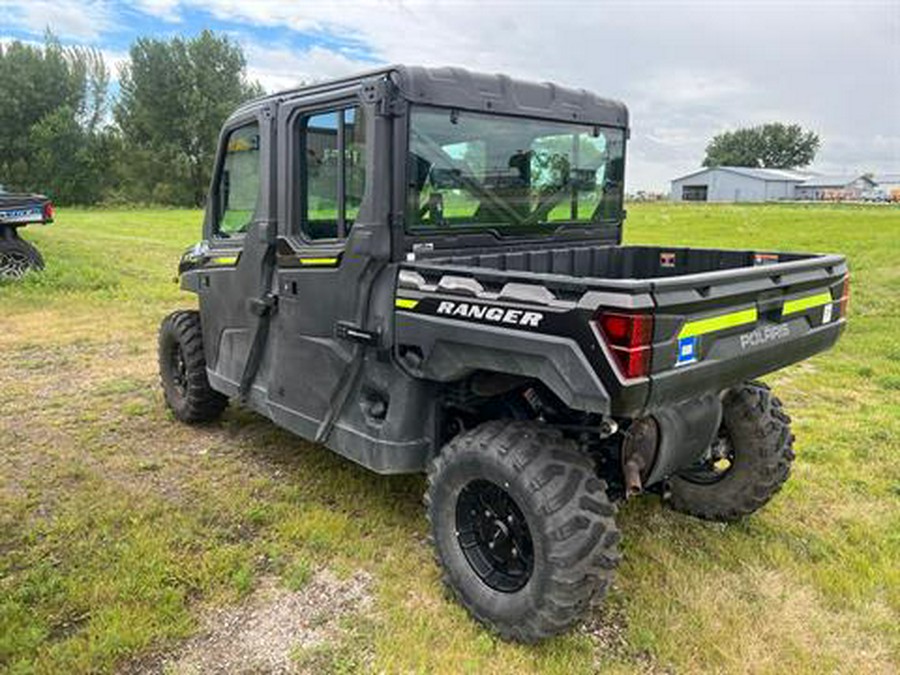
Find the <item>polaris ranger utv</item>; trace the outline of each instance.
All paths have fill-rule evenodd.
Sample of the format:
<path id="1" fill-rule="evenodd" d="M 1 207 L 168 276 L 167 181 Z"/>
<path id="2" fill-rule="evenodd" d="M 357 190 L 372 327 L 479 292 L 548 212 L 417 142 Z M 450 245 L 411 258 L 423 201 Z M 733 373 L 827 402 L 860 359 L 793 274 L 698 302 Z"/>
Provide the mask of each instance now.
<path id="1" fill-rule="evenodd" d="M 45 195 L 33 194 L 19 194 L 7 193 L 0 185 L 0 279 L 20 279 L 30 270 L 39 270 L 44 268 L 43 258 L 35 247 L 18 235 L 18 228 L 31 224 L 49 224 L 53 222 L 54 209 L 52 203 Z"/>
<path id="2" fill-rule="evenodd" d="M 534 641 L 566 630 L 605 594 L 619 559 L 616 502 L 649 489 L 662 495 L 674 509 L 708 519 L 733 520 L 763 507 L 787 479 L 793 457 L 790 421 L 777 398 L 756 378 L 833 346 L 845 324 L 848 268 L 842 255 L 621 245 L 627 109 L 587 92 L 452 69 L 395 67 L 254 100 L 233 113 L 222 133 L 201 241 L 180 262 L 181 287 L 199 295 L 199 311 L 177 311 L 163 321 L 158 342 L 164 399 L 177 419 L 193 423 L 215 419 L 231 397 L 288 429 L 380 473 L 428 472 L 426 508 L 436 555 L 446 583 L 473 616 L 509 640 Z"/>

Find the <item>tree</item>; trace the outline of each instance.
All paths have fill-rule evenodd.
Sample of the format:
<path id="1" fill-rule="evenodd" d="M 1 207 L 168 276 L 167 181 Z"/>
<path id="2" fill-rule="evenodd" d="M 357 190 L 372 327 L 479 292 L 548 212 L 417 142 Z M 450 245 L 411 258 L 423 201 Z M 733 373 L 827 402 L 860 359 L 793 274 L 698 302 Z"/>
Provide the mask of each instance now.
<path id="1" fill-rule="evenodd" d="M 60 203 L 92 203 L 101 198 L 109 182 L 111 173 L 107 165 L 111 131 L 107 124 L 109 72 L 99 51 L 83 47 L 64 48 L 49 31 L 42 46 L 27 45 L 17 41 L 0 50 L 0 144 L 0 183 L 11 189 L 45 192 Z"/>
<path id="2" fill-rule="evenodd" d="M 175 38 L 169 41 L 139 38 L 130 48 L 130 60 L 121 73 L 121 96 L 115 108 L 115 118 L 123 134 L 124 144 L 123 162 L 127 182 L 133 185 L 131 197 L 144 201 L 158 201 L 189 205 L 202 205 L 208 186 L 220 127 L 232 110 L 245 100 L 262 94 L 259 84 L 248 82 L 245 73 L 246 62 L 241 47 L 225 36 L 220 37 L 207 30 L 193 39 Z"/>
<path id="3" fill-rule="evenodd" d="M 798 124 L 771 123 L 755 127 L 738 129 L 716 135 L 707 146 L 703 166 L 730 166 L 776 168 L 792 168 L 808 166 L 813 160 L 820 146 L 819 136 L 811 131 L 804 131 Z"/>

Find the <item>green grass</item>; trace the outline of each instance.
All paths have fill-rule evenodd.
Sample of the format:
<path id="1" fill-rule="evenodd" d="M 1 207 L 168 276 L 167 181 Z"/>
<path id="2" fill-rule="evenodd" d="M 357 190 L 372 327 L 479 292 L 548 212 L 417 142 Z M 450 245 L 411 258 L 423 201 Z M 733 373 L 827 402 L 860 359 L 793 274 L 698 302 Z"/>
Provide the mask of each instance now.
<path id="1" fill-rule="evenodd" d="M 25 230 L 47 258 L 47 270 L 16 285 L 0 285 L 0 450 L 0 668 L 16 673 L 109 672 L 149 654 L 166 652 L 197 630 L 208 608 L 242 601 L 263 576 L 278 576 L 286 589 L 302 589 L 316 569 L 326 567 L 345 577 L 361 567 L 373 576 L 374 606 L 347 627 L 345 640 L 295 654 L 297 663 L 317 671 L 353 672 L 363 667 L 390 672 L 779 672 L 897 672 L 900 668 L 900 299 L 900 212 L 895 208 L 840 206 L 696 206 L 631 204 L 626 231 L 629 242 L 847 253 L 854 274 L 850 324 L 837 349 L 768 377 L 794 418 L 798 456 L 792 480 L 770 506 L 745 522 L 727 526 L 704 523 L 668 511 L 653 497 L 630 502 L 621 511 L 625 558 L 612 597 L 585 628 L 534 647 L 503 644 L 481 629 L 443 593 L 427 544 L 419 476 L 379 477 L 232 406 L 219 424 L 194 429 L 178 424 L 164 410 L 155 375 L 155 330 L 165 313 L 195 301 L 176 287 L 175 270 L 180 252 L 198 238 L 201 215 L 190 211 L 61 211 L 54 226 Z"/>

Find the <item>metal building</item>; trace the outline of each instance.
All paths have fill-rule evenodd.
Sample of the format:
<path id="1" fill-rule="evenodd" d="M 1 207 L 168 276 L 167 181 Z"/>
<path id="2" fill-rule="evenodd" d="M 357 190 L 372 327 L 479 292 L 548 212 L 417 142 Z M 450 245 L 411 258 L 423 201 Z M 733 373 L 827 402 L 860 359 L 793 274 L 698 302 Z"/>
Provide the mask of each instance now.
<path id="1" fill-rule="evenodd" d="M 785 169 L 770 169 L 721 166 L 701 169 L 671 181 L 671 201 L 746 202 L 758 202 L 795 199 L 795 186 L 810 178 L 811 174 Z"/>
<path id="2" fill-rule="evenodd" d="M 868 175 L 854 175 L 824 176 L 816 176 L 797 186 L 796 198 L 804 200 L 829 200 L 833 201 L 850 200 L 859 200 L 865 191 L 870 190 L 876 186 L 876 182 Z"/>

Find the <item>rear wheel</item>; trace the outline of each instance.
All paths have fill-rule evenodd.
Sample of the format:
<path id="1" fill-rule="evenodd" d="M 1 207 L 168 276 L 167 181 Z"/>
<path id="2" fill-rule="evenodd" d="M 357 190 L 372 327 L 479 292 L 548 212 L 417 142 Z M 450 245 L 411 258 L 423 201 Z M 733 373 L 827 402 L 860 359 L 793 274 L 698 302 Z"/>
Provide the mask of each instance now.
<path id="1" fill-rule="evenodd" d="M 488 422 L 451 440 L 432 463 L 425 500 L 436 557 L 444 572 L 444 581 L 465 608 L 481 622 L 505 638 L 531 642 L 563 632 L 583 617 L 592 603 L 604 597 L 620 557 L 617 547 L 620 537 L 614 518 L 616 510 L 607 498 L 605 482 L 596 477 L 592 462 L 558 432 L 532 422 L 506 421 Z"/>
<path id="2" fill-rule="evenodd" d="M 41 255 L 33 245 L 15 235 L 8 237 L 0 237 L 0 279 L 16 280 L 24 277 L 26 273 L 32 270 L 41 270 L 45 266 Z"/>
<path id="3" fill-rule="evenodd" d="M 783 410 L 781 402 L 764 384 L 752 382 L 730 390 L 723 400 L 723 420 L 717 439 L 698 463 L 679 473 L 670 483 L 670 505 L 676 510 L 709 520 L 730 521 L 751 514 L 766 504 L 781 488 L 789 476 L 791 463 L 794 458 L 790 418 Z"/>
<path id="4" fill-rule="evenodd" d="M 227 405 L 227 397 L 211 388 L 207 375 L 199 313 L 195 311 L 177 311 L 166 317 L 162 322 L 159 333 L 159 369 L 166 403 L 177 419 L 190 424 L 210 421 L 219 417 Z"/>

